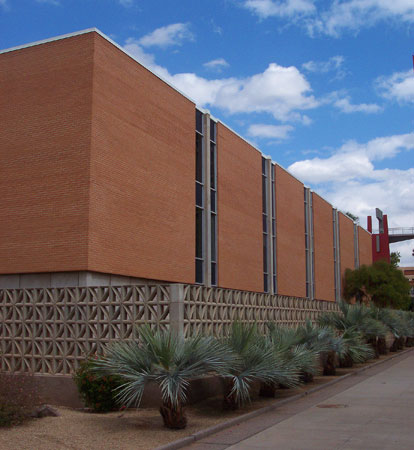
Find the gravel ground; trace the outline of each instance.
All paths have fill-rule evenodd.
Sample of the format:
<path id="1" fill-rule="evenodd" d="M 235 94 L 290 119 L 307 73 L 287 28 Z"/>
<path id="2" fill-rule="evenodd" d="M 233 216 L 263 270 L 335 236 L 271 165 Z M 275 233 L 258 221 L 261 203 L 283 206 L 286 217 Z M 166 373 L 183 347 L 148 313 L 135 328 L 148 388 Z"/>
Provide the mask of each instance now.
<path id="1" fill-rule="evenodd" d="M 277 399 L 264 399 L 256 397 L 252 403 L 236 412 L 221 412 L 221 398 L 213 398 L 187 408 L 188 426 L 183 430 L 169 430 L 163 427 L 161 416 L 156 408 L 150 408 L 135 410 L 130 410 L 123 413 L 116 412 L 104 414 L 96 414 L 59 407 L 60 416 L 32 420 L 22 425 L 7 429 L 0 429 L 0 450 L 57 450 L 61 449 L 84 450 L 106 450 L 153 449 L 157 447 L 234 417 L 268 405 L 280 398 L 286 398 L 330 380 L 334 377 L 316 377 L 314 382 L 298 388 L 289 390 L 277 390 Z M 342 375 L 350 371 L 348 369 L 340 369 L 338 373 Z"/>

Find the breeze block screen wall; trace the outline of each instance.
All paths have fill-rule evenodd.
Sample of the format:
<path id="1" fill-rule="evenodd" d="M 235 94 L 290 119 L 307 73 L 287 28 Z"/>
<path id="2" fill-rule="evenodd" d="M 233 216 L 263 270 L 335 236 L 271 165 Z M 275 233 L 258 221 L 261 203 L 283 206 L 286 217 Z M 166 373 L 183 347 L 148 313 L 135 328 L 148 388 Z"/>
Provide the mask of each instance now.
<path id="1" fill-rule="evenodd" d="M 372 262 L 370 235 L 281 167 L 222 123 L 145 67 L 96 29 L 80 32 L 0 52 L 0 215 L 0 289 L 36 288 L 171 283 L 196 284 L 196 257 L 204 273 L 197 273 L 203 286 L 331 301 L 338 300 L 344 269 Z"/>

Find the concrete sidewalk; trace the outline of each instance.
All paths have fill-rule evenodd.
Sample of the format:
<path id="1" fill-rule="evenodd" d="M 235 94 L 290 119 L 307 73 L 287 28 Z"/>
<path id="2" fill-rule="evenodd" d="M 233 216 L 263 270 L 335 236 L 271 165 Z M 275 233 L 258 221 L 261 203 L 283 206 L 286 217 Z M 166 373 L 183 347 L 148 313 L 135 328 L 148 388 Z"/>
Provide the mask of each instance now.
<path id="1" fill-rule="evenodd" d="M 270 412 L 206 438 L 188 447 L 193 450 L 245 449 L 266 448 L 289 450 L 325 449 L 392 450 L 414 449 L 414 352 L 411 351 L 332 386 L 274 410 Z"/>

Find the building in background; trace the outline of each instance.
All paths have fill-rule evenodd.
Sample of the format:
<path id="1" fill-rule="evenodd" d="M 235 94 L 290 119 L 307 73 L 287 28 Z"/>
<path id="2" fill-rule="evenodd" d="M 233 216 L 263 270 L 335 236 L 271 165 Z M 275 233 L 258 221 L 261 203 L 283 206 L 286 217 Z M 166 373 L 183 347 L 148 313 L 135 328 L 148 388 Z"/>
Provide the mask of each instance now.
<path id="1" fill-rule="evenodd" d="M 390 264 L 390 249 L 389 244 L 414 239 L 414 227 L 409 228 L 407 227 L 389 228 L 387 215 L 384 214 L 380 209 L 376 208 L 376 217 L 378 220 L 378 229 L 373 231 L 372 224 L 372 216 L 367 216 L 367 228 L 370 233 L 372 233 L 372 254 L 373 262 L 380 260 L 385 260 Z"/>
<path id="2" fill-rule="evenodd" d="M 3 51 L 0 55 L 0 215 L 0 288 L 15 288 L 114 285 L 153 282 L 184 283 L 334 301 L 340 298 L 344 270 L 372 262 L 372 236 L 276 163 L 184 95 L 135 60 L 97 29 L 80 32 Z"/>

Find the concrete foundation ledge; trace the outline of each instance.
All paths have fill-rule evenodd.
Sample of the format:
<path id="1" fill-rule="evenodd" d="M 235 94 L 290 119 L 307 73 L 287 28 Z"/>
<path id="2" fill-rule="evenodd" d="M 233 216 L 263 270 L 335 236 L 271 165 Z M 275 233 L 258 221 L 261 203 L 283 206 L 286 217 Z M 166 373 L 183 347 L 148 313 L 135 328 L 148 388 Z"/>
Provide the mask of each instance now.
<path id="1" fill-rule="evenodd" d="M 41 402 L 57 406 L 63 406 L 76 409 L 85 407 L 80 397 L 75 383 L 71 376 L 67 375 L 34 374 L 30 376 L 30 387 L 35 391 Z M 222 385 L 220 379 L 214 376 L 208 376 L 191 380 L 188 393 L 188 404 L 196 403 L 206 398 L 218 395 L 222 392 Z M 157 407 L 161 405 L 161 392 L 158 386 L 154 383 L 150 383 L 145 389 L 140 407 Z M 5 373 L 5 375 L 12 377 L 27 377 L 28 374 L 22 373 Z"/>

